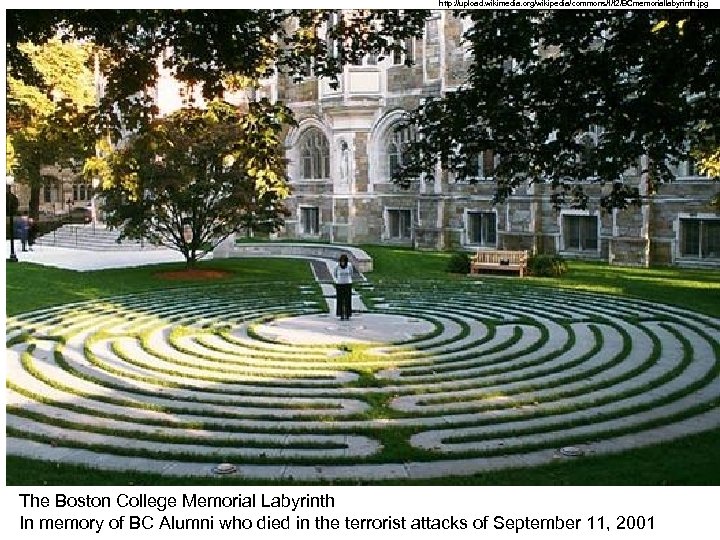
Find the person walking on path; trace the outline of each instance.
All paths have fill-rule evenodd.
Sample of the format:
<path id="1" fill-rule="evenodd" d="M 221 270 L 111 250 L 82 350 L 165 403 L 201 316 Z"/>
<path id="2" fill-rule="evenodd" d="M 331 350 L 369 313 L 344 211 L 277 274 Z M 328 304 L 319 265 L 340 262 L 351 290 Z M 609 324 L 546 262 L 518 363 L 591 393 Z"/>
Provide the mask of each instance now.
<path id="1" fill-rule="evenodd" d="M 30 223 L 29 218 L 26 211 L 15 223 L 15 231 L 21 242 L 22 251 L 24 252 L 28 251 L 28 244 L 30 227 Z"/>
<path id="2" fill-rule="evenodd" d="M 338 263 L 334 269 L 333 274 L 336 290 L 336 315 L 342 320 L 349 320 L 352 314 L 352 283 L 353 267 L 346 254 L 342 254 L 339 258 Z"/>

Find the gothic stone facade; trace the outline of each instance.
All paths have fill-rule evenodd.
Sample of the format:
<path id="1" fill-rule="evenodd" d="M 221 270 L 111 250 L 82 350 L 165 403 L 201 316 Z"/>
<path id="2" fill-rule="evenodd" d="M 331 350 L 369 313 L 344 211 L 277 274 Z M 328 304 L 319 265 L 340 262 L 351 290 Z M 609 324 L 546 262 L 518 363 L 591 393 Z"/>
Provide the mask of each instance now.
<path id="1" fill-rule="evenodd" d="M 291 214 L 279 236 L 286 238 L 343 243 L 378 243 L 428 249 L 526 249 L 534 253 L 559 253 L 568 257 L 604 260 L 614 264 L 645 266 L 652 264 L 698 265 L 720 267 L 720 215 L 710 204 L 720 185 L 711 179 L 698 176 L 689 164 L 680 164 L 676 183 L 661 186 L 659 193 L 648 197 L 643 207 L 610 213 L 600 212 L 598 203 L 602 188 L 593 184 L 585 187 L 591 196 L 588 211 L 553 210 L 547 186 L 525 186 L 502 204 L 494 205 L 493 156 L 485 155 L 478 163 L 478 183 L 458 183 L 445 171 L 436 171 L 436 182 L 417 181 L 408 191 L 391 183 L 389 174 L 402 158 L 402 144 L 410 135 L 393 130 L 404 111 L 412 110 L 426 97 L 449 93 L 463 83 L 471 58 L 461 39 L 466 22 L 440 10 L 426 24 L 424 36 L 409 43 L 414 66 L 406 67 L 404 54 L 346 67 L 336 89 L 324 80 L 310 79 L 297 84 L 282 76 L 267 81 L 256 96 L 282 100 L 292 108 L 300 124 L 287 133 L 286 144 L 293 195 L 287 202 Z M 73 205 L 88 205 L 93 193 L 90 185 L 70 171 L 46 171 L 50 180 L 41 194 L 41 209 L 50 214 L 67 212 Z M 183 105 L 188 95 L 163 67 L 155 98 L 163 115 Z M 637 171 L 628 171 L 625 181 L 641 185 Z M 16 186 L 22 207 L 28 203 L 22 186 Z"/>
<path id="2" fill-rule="evenodd" d="M 591 196 L 587 211 L 553 210 L 546 186 L 524 186 L 504 204 L 493 205 L 492 155 L 479 160 L 477 184 L 457 183 L 448 172 L 440 171 L 435 182 L 417 181 L 408 191 L 394 185 L 389 179 L 392 168 L 402 159 L 401 145 L 408 134 L 393 130 L 403 112 L 415 108 L 423 98 L 452 91 L 462 83 L 471 57 L 461 41 L 465 23 L 442 11 L 426 23 L 425 36 L 412 42 L 413 67 L 406 67 L 402 56 L 347 67 L 336 89 L 323 80 L 311 79 L 298 84 L 281 77 L 270 81 L 264 90 L 269 97 L 283 100 L 294 110 L 299 124 L 287 134 L 286 144 L 293 194 L 287 205 L 292 213 L 280 235 L 287 238 L 345 243 L 379 243 L 429 249 L 526 249 L 535 253 L 559 253 L 568 257 L 604 260 L 614 264 L 645 266 L 652 264 L 720 266 L 720 215 L 709 205 L 719 186 L 712 180 L 696 175 L 687 164 L 680 164 L 677 182 L 664 186 L 641 207 L 610 213 L 600 211 L 598 203 L 602 187 L 589 184 L 585 188 Z M 636 171 L 628 171 L 627 182 L 641 184 Z"/>

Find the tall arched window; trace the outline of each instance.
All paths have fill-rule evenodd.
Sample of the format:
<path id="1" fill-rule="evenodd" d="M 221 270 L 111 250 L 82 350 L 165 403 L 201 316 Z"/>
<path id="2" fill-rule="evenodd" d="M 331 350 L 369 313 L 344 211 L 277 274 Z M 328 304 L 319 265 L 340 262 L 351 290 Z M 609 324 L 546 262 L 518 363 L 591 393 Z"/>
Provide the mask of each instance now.
<path id="1" fill-rule="evenodd" d="M 408 127 L 396 132 L 393 128 L 388 130 L 385 149 L 386 157 L 385 161 L 386 167 L 386 175 L 389 179 L 397 169 L 408 161 L 408 144 L 414 139 L 412 131 Z"/>
<path id="2" fill-rule="evenodd" d="M 300 177 L 303 179 L 325 179 L 330 177 L 330 161 L 329 146 L 326 138 L 321 131 L 316 128 L 312 128 L 307 130 L 301 139 L 300 144 Z"/>

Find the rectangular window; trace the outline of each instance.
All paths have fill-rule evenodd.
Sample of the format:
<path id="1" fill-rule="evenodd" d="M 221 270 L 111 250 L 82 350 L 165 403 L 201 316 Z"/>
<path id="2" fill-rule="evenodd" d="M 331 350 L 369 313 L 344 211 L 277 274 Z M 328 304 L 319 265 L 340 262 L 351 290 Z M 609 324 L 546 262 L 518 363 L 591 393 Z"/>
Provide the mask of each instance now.
<path id="1" fill-rule="evenodd" d="M 681 256 L 686 257 L 709 258 L 716 259 L 720 258 L 720 219 L 686 219 L 684 218 L 680 220 L 680 248 Z"/>
<path id="2" fill-rule="evenodd" d="M 598 251 L 598 220 L 597 216 L 589 216 L 563 215 L 563 229 L 564 249 L 570 251 Z"/>
<path id="3" fill-rule="evenodd" d="M 352 65 L 357 66 L 376 66 L 378 62 L 378 58 L 376 54 L 368 54 L 363 57 L 355 59 L 352 63 Z"/>
<path id="4" fill-rule="evenodd" d="M 412 226 L 411 219 L 411 210 L 400 210 L 394 209 L 392 210 L 388 210 L 388 231 L 390 239 L 410 239 L 411 237 Z"/>
<path id="5" fill-rule="evenodd" d="M 73 201 L 81 201 L 90 200 L 91 196 L 90 184 L 78 183 L 73 183 Z"/>
<path id="6" fill-rule="evenodd" d="M 338 24 L 339 16 L 337 12 L 331 13 L 327 22 L 326 29 L 326 43 L 328 55 L 333 58 L 337 58 L 339 55 L 339 47 L 338 40 L 334 37 L 331 36 Z"/>
<path id="7" fill-rule="evenodd" d="M 300 207 L 301 215 L 301 232 L 310 235 L 319 235 L 319 207 Z"/>
<path id="8" fill-rule="evenodd" d="M 437 41 L 439 38 L 439 16 L 434 14 L 433 17 L 426 21 L 426 37 L 427 41 Z"/>
<path id="9" fill-rule="evenodd" d="M 494 175 L 495 163 L 495 152 L 492 150 L 485 150 L 482 155 L 483 167 L 482 176 L 486 177 L 490 177 Z"/>
<path id="10" fill-rule="evenodd" d="M 478 154 L 473 154 L 468 156 L 467 173 L 468 178 L 475 178 L 482 179 L 493 176 L 494 172 L 494 152 L 491 150 L 485 150 Z"/>
<path id="11" fill-rule="evenodd" d="M 440 78 L 441 73 L 442 53 L 440 30 L 440 13 L 434 12 L 431 19 L 426 21 L 424 48 L 423 49 L 423 77 L 424 81 L 434 81 Z"/>
<path id="12" fill-rule="evenodd" d="M 398 40 L 398 43 L 403 43 L 404 52 L 400 50 L 394 50 L 392 54 L 392 61 L 393 65 L 404 65 L 407 58 L 412 62 L 414 62 L 414 38 L 408 38 L 403 41 Z"/>
<path id="13" fill-rule="evenodd" d="M 467 177 L 472 179 L 473 178 L 479 178 L 483 176 L 483 164 L 482 157 L 477 154 L 472 154 L 467 157 Z"/>
<path id="14" fill-rule="evenodd" d="M 52 189 L 50 185 L 46 184 L 43 187 L 43 191 L 44 203 L 51 203 L 52 201 L 52 195 L 51 191 Z"/>
<path id="15" fill-rule="evenodd" d="M 399 50 L 394 50 L 392 54 L 393 61 L 393 65 L 402 65 L 403 63 L 403 53 Z"/>
<path id="16" fill-rule="evenodd" d="M 497 217 L 495 212 L 468 212 L 467 217 L 467 240 L 468 244 L 482 246 L 496 246 L 497 242 Z"/>
<path id="17" fill-rule="evenodd" d="M 462 18 L 462 28 L 461 41 L 463 52 L 463 59 L 467 60 L 472 58 L 472 51 L 471 44 L 465 37 L 466 33 L 470 30 L 473 24 L 471 19 L 467 16 Z"/>

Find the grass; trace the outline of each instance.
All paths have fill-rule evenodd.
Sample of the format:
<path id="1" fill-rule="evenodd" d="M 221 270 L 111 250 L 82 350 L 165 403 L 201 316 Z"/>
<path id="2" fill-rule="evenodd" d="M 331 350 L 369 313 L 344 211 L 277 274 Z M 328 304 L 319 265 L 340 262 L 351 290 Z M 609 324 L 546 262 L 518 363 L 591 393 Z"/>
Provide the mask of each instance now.
<path id="1" fill-rule="evenodd" d="M 570 272 L 565 278 L 529 278 L 528 282 L 532 284 L 635 297 L 650 301 L 674 305 L 691 309 L 711 316 L 720 317 L 720 270 L 710 270 L 667 268 L 657 268 L 643 269 L 611 266 L 605 263 L 593 263 L 574 261 L 570 263 Z"/>
<path id="2" fill-rule="evenodd" d="M 28 263 L 6 265 L 6 300 L 7 314 L 12 315 L 45 307 L 96 299 L 114 295 L 156 290 L 156 289 L 194 287 L 207 283 L 199 280 L 189 281 L 169 280 L 158 275 L 162 272 L 185 270 L 184 262 L 140 267 L 82 272 L 60 269 Z M 230 272 L 228 277 L 209 283 L 232 286 L 233 284 L 271 282 L 314 283 L 311 271 L 306 263 L 296 260 L 274 259 L 223 259 L 199 262 L 196 267 L 208 270 L 220 270 Z"/>
<path id="3" fill-rule="evenodd" d="M 423 484 L 528 485 L 598 484 L 609 485 L 720 484 L 720 428 L 680 440 L 608 456 L 587 457 L 580 460 L 568 460 L 530 469 L 500 471 L 459 478 L 447 478 L 418 482 Z M 494 283 L 503 294 L 518 295 L 535 287 L 545 287 L 625 296 L 687 308 L 715 317 L 720 317 L 720 270 L 646 269 L 612 267 L 606 264 L 570 261 L 570 274 L 563 278 L 481 278 L 487 283 Z M 164 289 L 196 289 L 205 283 L 198 281 L 169 281 L 158 276 L 159 272 L 184 269 L 183 263 L 81 273 L 20 263 L 7 266 L 7 314 L 13 315 L 32 310 L 74 302 L 97 299 L 115 295 Z M 394 288 L 399 282 L 401 294 L 411 295 L 415 292 L 409 283 L 418 280 L 438 282 L 439 294 L 454 287 L 453 283 L 467 281 L 466 277 L 448 274 L 445 269 L 451 254 L 427 252 L 384 246 L 362 246 L 373 256 L 375 271 L 367 276 L 381 289 Z M 106 472 L 15 457 L 6 457 L 7 485 L 61 484 L 66 485 L 180 485 L 188 483 L 186 479 L 131 472 Z M 307 262 L 295 260 L 265 259 L 228 259 L 198 263 L 199 268 L 224 270 L 231 274 L 218 282 L 241 295 L 245 284 L 283 282 L 285 286 L 314 284 Z M 370 394 L 364 396 L 371 408 L 367 416 L 384 418 L 393 415 L 387 404 L 387 394 Z M 398 446 L 390 454 L 402 456 L 404 437 L 381 430 L 375 433 L 387 447 Z M 194 485 L 258 484 L 258 480 L 246 481 L 241 478 L 191 480 Z M 371 370 L 359 369 L 361 387 L 370 388 L 377 382 Z M 262 293 L 262 287 L 249 287 L 254 294 Z M 26 337 L 21 334 L 14 341 L 23 341 Z"/>
<path id="4" fill-rule="evenodd" d="M 720 269 L 691 269 L 668 267 L 651 268 L 619 267 L 602 262 L 568 261 L 570 271 L 563 278 L 523 278 L 522 283 L 528 285 L 554 287 L 633 297 L 684 307 L 720 318 Z M 369 276 L 375 281 L 403 281 L 416 279 L 444 281 L 465 280 L 465 276 L 446 273 L 446 267 L 452 253 L 444 252 L 428 252 L 396 247 L 361 245 L 373 258 L 374 271 Z M 517 283 L 517 277 L 493 276 L 483 276 L 482 280 Z"/>

